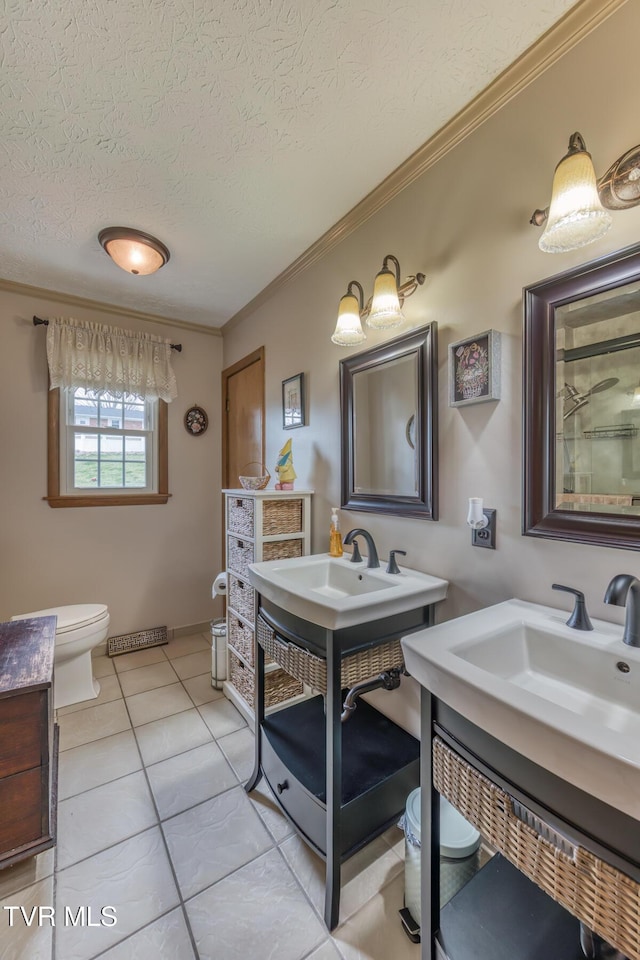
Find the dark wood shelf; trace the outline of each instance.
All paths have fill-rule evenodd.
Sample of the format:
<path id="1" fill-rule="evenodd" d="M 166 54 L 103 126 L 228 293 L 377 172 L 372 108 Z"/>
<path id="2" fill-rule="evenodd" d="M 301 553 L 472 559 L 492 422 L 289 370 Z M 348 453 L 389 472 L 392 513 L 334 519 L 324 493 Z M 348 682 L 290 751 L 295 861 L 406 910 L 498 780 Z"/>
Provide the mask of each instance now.
<path id="1" fill-rule="evenodd" d="M 356 710 L 342 728 L 342 805 L 346 804 L 374 789 L 406 767 L 419 761 L 420 744 L 418 740 L 402 729 L 365 701 L 360 700 Z M 276 753 L 300 783 L 323 804 L 326 800 L 326 746 L 324 705 L 322 696 L 317 696 L 271 715 L 264 720 L 263 729 Z"/>
<path id="2" fill-rule="evenodd" d="M 496 853 L 440 912 L 440 930 L 438 938 L 449 960 L 585 960 L 580 944 L 580 922 L 564 909 L 500 855 Z"/>

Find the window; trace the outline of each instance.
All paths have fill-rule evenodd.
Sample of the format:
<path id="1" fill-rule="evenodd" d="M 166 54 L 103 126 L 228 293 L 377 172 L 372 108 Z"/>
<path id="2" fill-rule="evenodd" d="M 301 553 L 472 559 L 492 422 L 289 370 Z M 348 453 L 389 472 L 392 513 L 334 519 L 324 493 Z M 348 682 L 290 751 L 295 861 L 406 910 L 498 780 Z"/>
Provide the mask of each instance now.
<path id="1" fill-rule="evenodd" d="M 148 401 L 127 394 L 87 393 L 83 388 L 50 390 L 49 405 L 49 490 L 47 500 L 51 506 L 83 506 L 166 503 L 168 498 L 167 469 L 167 404 L 160 400 Z"/>

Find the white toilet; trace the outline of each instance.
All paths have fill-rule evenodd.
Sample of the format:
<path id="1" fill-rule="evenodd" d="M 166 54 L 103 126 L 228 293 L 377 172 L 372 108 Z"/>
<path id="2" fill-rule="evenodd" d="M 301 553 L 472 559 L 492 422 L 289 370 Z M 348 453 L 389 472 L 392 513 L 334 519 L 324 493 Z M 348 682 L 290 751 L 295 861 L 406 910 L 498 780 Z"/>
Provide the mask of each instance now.
<path id="1" fill-rule="evenodd" d="M 12 620 L 49 616 L 57 616 L 54 662 L 54 707 L 58 708 L 96 698 L 100 691 L 100 684 L 93 678 L 91 655 L 93 649 L 107 638 L 110 619 L 107 606 L 102 604 L 78 604 L 51 608 L 14 616 Z"/>

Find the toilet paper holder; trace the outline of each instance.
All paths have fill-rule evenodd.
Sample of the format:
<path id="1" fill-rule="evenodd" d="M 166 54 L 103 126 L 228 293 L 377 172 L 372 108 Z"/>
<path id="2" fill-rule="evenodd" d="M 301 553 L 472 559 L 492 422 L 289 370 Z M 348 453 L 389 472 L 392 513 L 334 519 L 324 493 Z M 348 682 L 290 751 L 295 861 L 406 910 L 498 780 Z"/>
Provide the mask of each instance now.
<path id="1" fill-rule="evenodd" d="M 219 596 L 226 596 L 228 588 L 227 585 L 227 571 L 220 571 L 214 579 L 212 585 L 212 598 Z"/>

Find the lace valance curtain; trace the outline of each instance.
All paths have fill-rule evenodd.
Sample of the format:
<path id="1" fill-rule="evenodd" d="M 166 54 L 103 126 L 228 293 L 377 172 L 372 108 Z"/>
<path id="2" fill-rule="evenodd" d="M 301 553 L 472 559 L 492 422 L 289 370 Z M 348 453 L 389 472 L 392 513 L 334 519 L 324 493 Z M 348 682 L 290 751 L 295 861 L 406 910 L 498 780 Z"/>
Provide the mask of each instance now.
<path id="1" fill-rule="evenodd" d="M 49 321 L 47 336 L 47 352 L 51 389 L 58 387 L 83 388 L 88 391 L 132 394 L 143 399 L 159 398 L 170 403 L 177 395 L 177 385 L 171 362 L 171 350 L 170 341 L 150 334 L 127 331 L 107 325 L 68 318 L 54 318 Z"/>

